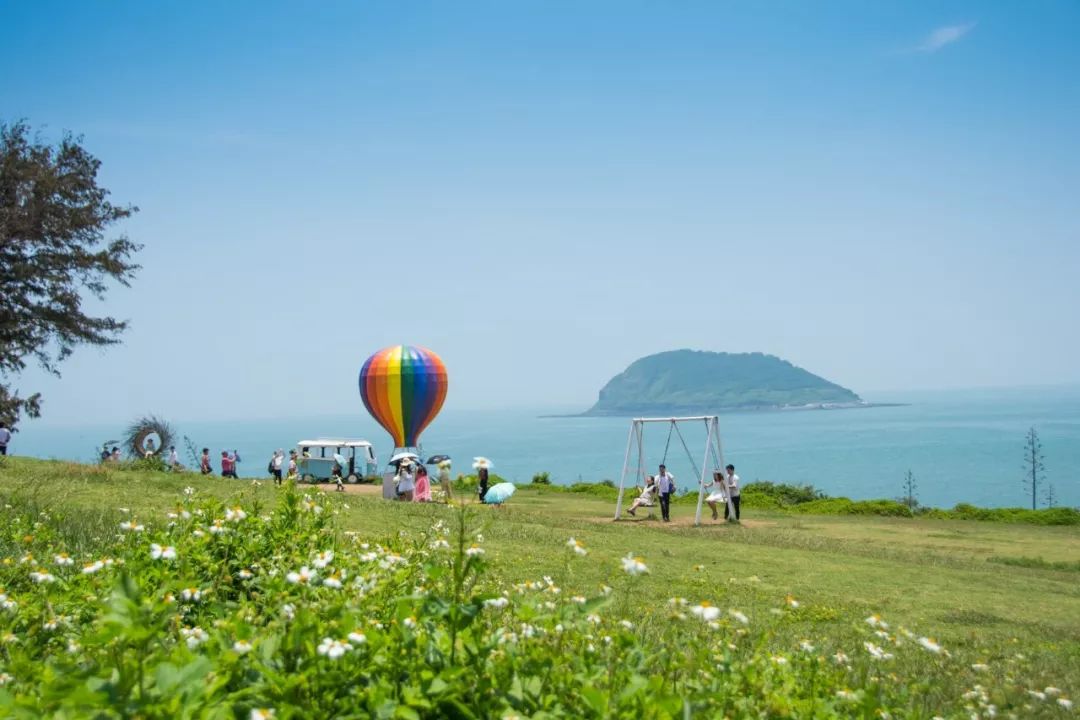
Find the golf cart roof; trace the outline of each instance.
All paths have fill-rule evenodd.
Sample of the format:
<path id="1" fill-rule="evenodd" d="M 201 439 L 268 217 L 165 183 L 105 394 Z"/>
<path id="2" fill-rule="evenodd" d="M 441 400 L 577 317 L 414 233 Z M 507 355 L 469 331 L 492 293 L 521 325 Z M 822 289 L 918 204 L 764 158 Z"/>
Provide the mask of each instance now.
<path id="1" fill-rule="evenodd" d="M 325 438 L 314 440 L 303 440 L 297 443 L 297 446 L 304 447 L 371 447 L 371 443 L 364 440 L 358 440 Z"/>

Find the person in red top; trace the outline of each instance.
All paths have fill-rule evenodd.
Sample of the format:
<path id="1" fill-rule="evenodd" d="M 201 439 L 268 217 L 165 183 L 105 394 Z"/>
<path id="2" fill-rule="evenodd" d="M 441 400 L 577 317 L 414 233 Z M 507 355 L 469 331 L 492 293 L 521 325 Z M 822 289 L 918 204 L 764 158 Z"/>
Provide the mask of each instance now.
<path id="1" fill-rule="evenodd" d="M 200 463 L 200 470 L 203 475 L 212 474 L 212 466 L 208 448 L 203 448 Z"/>
<path id="2" fill-rule="evenodd" d="M 222 477 L 233 478 L 237 478 L 235 462 L 229 455 L 227 451 L 222 451 L 221 456 L 222 454 L 221 461 Z"/>

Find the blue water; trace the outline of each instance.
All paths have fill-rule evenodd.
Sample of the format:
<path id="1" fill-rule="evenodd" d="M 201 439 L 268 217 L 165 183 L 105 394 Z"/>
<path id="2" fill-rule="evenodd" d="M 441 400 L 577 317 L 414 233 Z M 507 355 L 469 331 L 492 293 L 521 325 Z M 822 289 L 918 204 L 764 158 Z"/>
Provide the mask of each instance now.
<path id="1" fill-rule="evenodd" d="M 756 480 L 811 484 L 833 495 L 863 498 L 900 497 L 905 473 L 909 468 L 916 476 L 918 500 L 927 505 L 949 507 L 961 501 L 986 506 L 1030 506 L 1030 494 L 1021 487 L 1024 434 L 1034 424 L 1043 442 L 1047 482 L 1053 484 L 1059 505 L 1080 506 L 1080 387 L 1053 389 L 1021 389 L 876 395 L 874 401 L 910 403 L 906 406 L 826 411 L 724 413 L 720 419 L 725 461 L 734 463 L 744 483 Z M 476 454 L 492 458 L 497 473 L 515 482 L 528 482 L 535 472 L 548 471 L 556 483 L 619 478 L 630 422 L 622 418 L 542 418 L 535 410 L 445 411 L 423 435 L 424 451 L 452 454 L 458 470 L 467 470 Z M 361 411 L 356 416 L 224 422 L 175 422 L 176 429 L 219 458 L 221 449 L 239 449 L 242 475 L 261 475 L 274 447 L 289 448 L 302 439 L 320 436 L 362 437 L 373 441 L 381 463 L 391 450 L 389 436 Z M 58 427 L 26 422 L 11 447 L 14 454 L 81 460 L 96 460 L 95 448 L 122 435 L 123 426 Z M 672 441 L 666 462 L 684 489 L 690 485 L 704 448 L 704 427 L 685 427 L 684 437 L 695 457 L 691 463 L 676 436 Z M 663 459 L 667 428 L 648 425 L 645 440 L 650 467 Z"/>

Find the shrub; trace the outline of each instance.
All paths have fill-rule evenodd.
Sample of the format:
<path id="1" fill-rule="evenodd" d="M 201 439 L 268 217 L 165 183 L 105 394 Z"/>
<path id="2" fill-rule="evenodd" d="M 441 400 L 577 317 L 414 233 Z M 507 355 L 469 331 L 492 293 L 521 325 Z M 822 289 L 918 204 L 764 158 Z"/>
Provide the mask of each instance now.
<path id="1" fill-rule="evenodd" d="M 781 507 L 800 504 L 825 499 L 829 497 L 822 491 L 817 489 L 810 485 L 796 485 L 777 483 L 766 481 L 758 481 L 744 485 L 742 489 L 742 497 L 751 496 L 763 498 L 770 497 L 775 500 L 775 504 Z"/>
<path id="2" fill-rule="evenodd" d="M 551 483 L 550 476 L 548 472 L 545 471 L 536 473 L 532 478 L 531 483 L 535 485 L 550 485 Z"/>

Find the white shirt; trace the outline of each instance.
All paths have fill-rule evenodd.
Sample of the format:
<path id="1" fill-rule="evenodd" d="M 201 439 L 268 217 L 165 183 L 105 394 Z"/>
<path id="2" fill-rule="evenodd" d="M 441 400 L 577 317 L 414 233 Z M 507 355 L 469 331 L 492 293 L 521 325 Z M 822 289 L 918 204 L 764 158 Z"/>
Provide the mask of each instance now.
<path id="1" fill-rule="evenodd" d="M 732 497 L 737 497 L 740 495 L 739 482 L 739 476 L 733 473 L 725 476 L 726 484 Z"/>
<path id="2" fill-rule="evenodd" d="M 176 450 L 171 450 L 169 457 L 169 465 L 178 465 L 178 454 Z"/>
<path id="3" fill-rule="evenodd" d="M 402 493 L 415 490 L 414 475 L 407 472 L 402 472 L 398 476 L 397 492 Z"/>
<path id="4" fill-rule="evenodd" d="M 6 446 L 10 442 L 12 435 L 10 431 L 6 428 L 0 428 L 0 446 Z"/>
<path id="5" fill-rule="evenodd" d="M 674 488 L 674 476 L 668 472 L 665 471 L 665 473 L 657 476 L 657 485 L 661 494 L 671 493 Z"/>
<path id="6" fill-rule="evenodd" d="M 280 470 L 282 466 L 284 460 L 283 456 L 279 454 L 275 454 L 272 461 L 272 465 L 275 470 Z"/>

